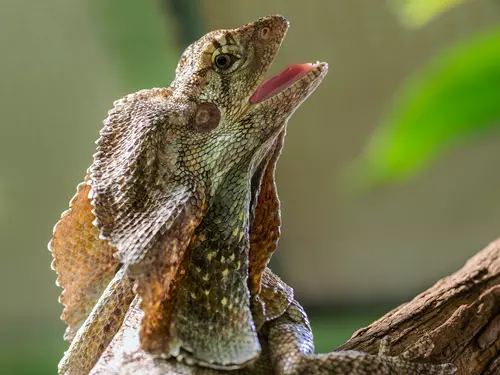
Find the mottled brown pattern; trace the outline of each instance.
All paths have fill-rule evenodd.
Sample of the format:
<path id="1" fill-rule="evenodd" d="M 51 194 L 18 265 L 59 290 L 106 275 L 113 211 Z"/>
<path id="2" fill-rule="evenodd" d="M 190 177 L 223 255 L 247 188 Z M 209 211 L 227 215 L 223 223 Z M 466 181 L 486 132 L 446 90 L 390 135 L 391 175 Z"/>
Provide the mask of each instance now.
<path id="1" fill-rule="evenodd" d="M 53 238 L 49 244 L 49 248 L 53 256 L 52 268 L 58 273 L 57 284 L 64 289 L 59 300 L 65 307 L 61 317 L 68 325 L 65 336 L 65 340 L 71 341 L 89 314 L 104 290 L 113 277 L 118 267 L 118 260 L 113 257 L 114 249 L 105 241 L 99 239 L 99 231 L 92 223 L 95 218 L 88 196 L 90 188 L 85 181 L 78 185 L 76 195 L 72 198 L 69 209 L 63 213 L 60 220 L 54 228 Z"/>
<path id="2" fill-rule="evenodd" d="M 363 375 L 404 374 L 453 374 L 453 367 L 416 364 L 407 356 L 391 357 L 386 344 L 378 356 L 357 352 L 337 352 L 320 355 L 315 354 L 310 326 L 304 311 L 293 298 L 293 291 L 266 267 L 276 248 L 281 224 L 274 174 L 283 143 L 287 119 L 318 86 L 328 71 L 327 63 L 301 65 L 301 75 L 260 101 L 251 100 L 276 54 L 288 28 L 288 22 L 281 16 L 270 16 L 233 30 L 220 30 L 209 33 L 187 48 L 180 60 L 171 87 L 139 91 L 116 102 L 104 124 L 90 171 L 89 192 L 100 240 L 98 249 L 110 258 L 109 249 L 115 249 L 121 266 L 94 306 L 59 365 L 59 374 L 141 374 L 221 374 L 233 369 L 232 374 L 293 374 L 306 373 Z M 72 271 L 72 264 L 61 264 L 55 268 L 61 276 Z M 426 351 L 431 343 L 425 342 L 411 353 Z M 56 258 L 72 257 L 78 249 L 70 248 L 70 254 L 60 253 Z M 117 265 L 113 257 L 107 264 Z"/>
<path id="3" fill-rule="evenodd" d="M 275 177 L 276 164 L 282 149 L 285 134 L 284 130 L 277 138 L 275 147 L 264 171 L 258 192 L 258 196 L 250 233 L 250 243 L 249 266 L 250 270 L 249 281 L 250 292 L 257 295 L 260 291 L 260 280 L 263 272 L 277 246 L 280 233 L 281 220 L 280 213 L 280 204 L 276 190 Z"/>
<path id="4" fill-rule="evenodd" d="M 293 300 L 293 290 L 270 272 L 265 273 L 267 265 L 278 244 L 281 223 L 280 210 L 280 205 L 275 182 L 275 172 L 277 161 L 282 151 L 285 134 L 285 129 L 277 137 L 274 148 L 269 154 L 267 159 L 262 162 L 261 171 L 257 171 L 254 175 L 254 182 L 256 186 L 254 196 L 254 209 L 250 235 L 249 268 L 249 287 L 252 298 L 252 310 L 256 327 L 260 328 L 266 321 L 273 319 L 283 314 Z"/>
<path id="5" fill-rule="evenodd" d="M 137 292 L 142 298 L 141 308 L 144 313 L 141 329 L 141 343 L 143 348 L 151 352 L 162 353 L 169 353 L 171 349 L 171 335 L 170 331 L 172 310 L 173 306 L 171 301 L 173 292 L 171 285 L 179 271 L 179 267 L 184 257 L 187 247 L 195 229 L 199 224 L 204 206 L 200 206 L 198 216 L 186 209 L 181 216 L 160 238 L 156 245 L 150 251 L 145 260 L 138 265 L 130 266 L 137 280 Z M 197 203 L 193 202 L 187 207 L 197 207 Z"/>

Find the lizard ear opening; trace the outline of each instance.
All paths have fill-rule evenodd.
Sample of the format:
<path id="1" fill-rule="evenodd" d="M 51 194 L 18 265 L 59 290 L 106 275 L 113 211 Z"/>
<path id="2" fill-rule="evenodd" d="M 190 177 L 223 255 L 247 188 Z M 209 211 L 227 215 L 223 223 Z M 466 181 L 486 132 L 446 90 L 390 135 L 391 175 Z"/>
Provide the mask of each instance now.
<path id="1" fill-rule="evenodd" d="M 203 133 L 208 132 L 214 129 L 218 126 L 221 119 L 221 115 L 220 111 L 216 105 L 212 103 L 200 103 L 197 107 L 197 111 L 194 120 L 194 127 L 196 131 Z"/>

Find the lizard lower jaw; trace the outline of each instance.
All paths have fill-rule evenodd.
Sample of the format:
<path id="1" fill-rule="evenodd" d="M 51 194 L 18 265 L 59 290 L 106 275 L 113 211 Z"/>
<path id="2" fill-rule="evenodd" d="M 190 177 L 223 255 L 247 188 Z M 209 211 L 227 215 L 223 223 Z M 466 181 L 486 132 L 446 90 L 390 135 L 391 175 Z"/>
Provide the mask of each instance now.
<path id="1" fill-rule="evenodd" d="M 256 90 L 250 99 L 250 102 L 254 104 L 259 104 L 268 101 L 273 101 L 294 91 L 300 86 L 304 89 L 304 86 L 312 86 L 316 87 L 328 70 L 328 64 L 323 62 L 317 62 L 315 63 L 297 64 L 289 67 L 279 74 L 264 81 Z M 304 90 L 310 92 L 312 90 Z"/>

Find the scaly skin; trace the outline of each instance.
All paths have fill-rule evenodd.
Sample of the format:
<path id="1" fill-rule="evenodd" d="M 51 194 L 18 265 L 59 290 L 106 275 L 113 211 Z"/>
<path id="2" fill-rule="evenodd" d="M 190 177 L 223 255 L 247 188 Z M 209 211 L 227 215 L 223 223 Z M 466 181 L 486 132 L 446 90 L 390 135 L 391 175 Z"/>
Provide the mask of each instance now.
<path id="1" fill-rule="evenodd" d="M 287 121 L 296 109 L 317 87 L 327 73 L 327 64 L 319 63 L 295 67 L 301 74 L 276 91 L 258 89 L 288 29 L 288 23 L 282 16 L 270 16 L 233 30 L 220 30 L 209 33 L 186 49 L 179 62 L 175 79 L 169 88 L 144 90 L 117 101 L 105 121 L 93 163 L 70 208 L 57 224 L 49 247 L 54 255 L 53 267 L 59 275 L 58 282 L 64 289 L 60 301 L 66 306 L 62 317 L 68 324 L 67 337 L 72 344 L 59 365 L 59 374 L 222 374 L 232 370 L 230 374 L 454 374 L 454 366 L 421 364 L 411 361 L 432 349 L 432 343 L 426 339 L 398 357 L 391 357 L 386 342 L 378 356 L 353 351 L 315 354 L 310 326 L 304 311 L 293 298 L 293 291 L 266 267 L 277 245 L 281 223 L 274 176 L 276 164 L 282 149 Z"/>

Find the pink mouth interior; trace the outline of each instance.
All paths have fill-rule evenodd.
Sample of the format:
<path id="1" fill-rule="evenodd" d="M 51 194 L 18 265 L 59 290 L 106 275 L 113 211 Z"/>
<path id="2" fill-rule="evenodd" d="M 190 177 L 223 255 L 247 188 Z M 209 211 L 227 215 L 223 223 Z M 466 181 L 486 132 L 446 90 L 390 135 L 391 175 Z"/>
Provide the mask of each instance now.
<path id="1" fill-rule="evenodd" d="M 286 89 L 303 77 L 315 68 L 313 64 L 296 64 L 289 67 L 279 74 L 266 80 L 260 85 L 252 96 L 250 100 L 253 103 L 259 103 L 269 98 Z"/>

